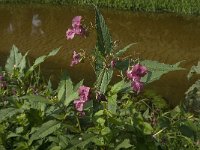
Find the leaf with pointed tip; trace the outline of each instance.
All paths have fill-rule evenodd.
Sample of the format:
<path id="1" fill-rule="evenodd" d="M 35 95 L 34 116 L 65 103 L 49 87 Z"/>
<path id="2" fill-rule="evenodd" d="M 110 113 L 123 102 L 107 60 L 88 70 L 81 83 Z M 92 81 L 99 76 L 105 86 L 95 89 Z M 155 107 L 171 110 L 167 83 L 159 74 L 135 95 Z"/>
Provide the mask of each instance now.
<path id="1" fill-rule="evenodd" d="M 7 108 L 5 109 L 1 109 L 0 112 L 0 123 L 5 120 L 12 117 L 13 116 L 21 112 L 22 112 L 22 110 L 14 108 Z"/>
<path id="2" fill-rule="evenodd" d="M 114 56 L 115 57 L 119 57 L 125 53 L 132 45 L 136 44 L 137 43 L 132 43 L 128 45 L 122 49 L 117 52 Z"/>
<path id="3" fill-rule="evenodd" d="M 23 70 L 25 69 L 26 65 L 26 57 L 28 53 L 27 51 L 26 53 L 23 57 L 22 55 L 19 51 L 17 47 L 14 45 L 13 45 L 6 63 L 5 68 L 7 72 L 11 74 L 13 73 L 14 67 L 17 68 L 19 68 L 21 75 L 23 74 Z"/>
<path id="4" fill-rule="evenodd" d="M 109 54 L 113 49 L 113 45 L 112 41 L 108 28 L 102 15 L 98 9 L 99 8 L 95 7 L 96 15 L 96 22 L 97 38 L 97 47 L 100 52 L 104 55 Z"/>
<path id="5" fill-rule="evenodd" d="M 49 135 L 53 133 L 58 129 L 61 127 L 61 123 L 55 120 L 52 120 L 48 121 L 42 124 L 41 127 L 40 127 L 31 135 L 30 140 L 29 142 L 31 143 L 35 140 L 41 139 L 48 136 Z"/>
<path id="6" fill-rule="evenodd" d="M 116 94 L 114 95 L 113 95 L 109 97 L 108 98 L 108 109 L 112 114 L 116 114 L 117 106 L 117 94 Z"/>
<path id="7" fill-rule="evenodd" d="M 140 62 L 143 66 L 147 67 L 148 71 L 149 71 L 147 76 L 146 74 L 146 76 L 142 78 L 142 81 L 146 83 L 150 83 L 156 80 L 160 79 L 161 76 L 169 72 L 174 71 L 180 70 L 184 70 L 184 68 L 180 67 L 179 66 L 181 62 L 179 62 L 175 64 L 171 65 L 157 62 L 158 61 L 145 60 Z"/>
<path id="8" fill-rule="evenodd" d="M 53 50 L 47 55 L 41 56 L 35 60 L 34 64 L 32 65 L 26 73 L 26 77 L 27 76 L 32 72 L 33 72 L 36 67 L 37 67 L 48 58 L 55 55 L 59 52 L 60 48 L 58 48 Z"/>
<path id="9" fill-rule="evenodd" d="M 115 149 L 116 150 L 125 149 L 127 149 L 134 146 L 130 144 L 130 140 L 128 139 L 126 139 L 123 141 L 118 145 L 117 146 Z"/>

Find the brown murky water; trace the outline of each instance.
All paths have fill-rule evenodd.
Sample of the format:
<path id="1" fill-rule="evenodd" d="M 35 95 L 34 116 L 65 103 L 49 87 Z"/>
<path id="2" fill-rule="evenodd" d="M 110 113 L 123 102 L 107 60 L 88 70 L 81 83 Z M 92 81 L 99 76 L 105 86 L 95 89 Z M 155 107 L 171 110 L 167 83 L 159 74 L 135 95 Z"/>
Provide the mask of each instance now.
<path id="1" fill-rule="evenodd" d="M 91 67 L 89 67 L 88 63 L 84 63 L 71 68 L 69 66 L 73 49 L 74 50 L 85 49 L 83 50 L 90 51 L 95 45 L 95 34 L 94 29 L 90 31 L 89 35 L 86 39 L 77 37 L 73 40 L 66 40 L 65 33 L 68 27 L 71 26 L 71 19 L 76 15 L 83 15 L 86 23 L 94 22 L 94 12 L 92 8 L 50 6 L 32 5 L 21 5 L 17 6 L 11 5 L 0 5 L 0 65 L 4 65 L 10 49 L 14 43 L 24 54 L 29 49 L 29 57 L 34 58 L 47 53 L 54 48 L 62 46 L 62 49 L 57 56 L 50 59 L 44 64 L 43 69 L 47 75 L 51 74 L 55 78 L 60 74 L 61 70 L 68 69 L 74 81 L 77 81 L 85 77 L 86 84 L 88 82 L 92 83 L 95 79 Z M 124 11 L 115 11 L 110 9 L 108 10 L 103 10 L 103 14 L 112 34 L 114 40 L 119 40 L 119 48 L 136 41 L 138 43 L 127 52 L 132 55 L 136 53 L 142 58 L 145 59 L 157 60 L 166 63 L 175 63 L 179 61 L 186 60 L 181 64 L 188 69 L 200 59 L 200 16 L 195 16 L 191 17 L 187 16 L 177 16 L 173 14 L 136 13 Z M 157 91 L 170 101 L 171 104 L 176 104 L 184 98 L 184 93 L 192 82 L 187 81 L 186 76 L 188 70 L 184 71 L 172 72 L 162 77 L 161 80 L 157 81 L 150 85 L 150 88 Z"/>

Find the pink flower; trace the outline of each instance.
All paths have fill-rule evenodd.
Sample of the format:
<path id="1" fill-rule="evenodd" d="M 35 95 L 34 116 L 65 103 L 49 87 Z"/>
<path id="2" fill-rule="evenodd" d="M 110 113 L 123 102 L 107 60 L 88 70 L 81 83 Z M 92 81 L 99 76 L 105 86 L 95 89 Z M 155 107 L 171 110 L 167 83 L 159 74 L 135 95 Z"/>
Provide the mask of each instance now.
<path id="1" fill-rule="evenodd" d="M 82 16 L 75 16 L 72 20 L 72 26 L 73 28 L 77 26 L 80 26 L 81 24 L 81 22 Z"/>
<path id="2" fill-rule="evenodd" d="M 81 23 L 82 16 L 75 16 L 72 20 L 72 28 L 69 28 L 66 32 L 66 38 L 69 39 L 73 39 L 75 35 L 85 35 L 86 33 L 86 31 L 83 27 Z"/>
<path id="3" fill-rule="evenodd" d="M 78 99 L 79 100 L 76 100 L 74 101 L 75 107 L 77 111 L 82 112 L 84 107 L 84 101 L 82 101 Z"/>
<path id="4" fill-rule="evenodd" d="M 148 71 L 146 67 L 139 64 L 135 64 L 137 65 L 133 66 L 132 71 L 132 75 L 134 75 L 142 77 L 146 75 Z"/>
<path id="5" fill-rule="evenodd" d="M 83 109 L 84 109 L 84 105 L 89 99 L 89 97 L 90 87 L 82 86 L 80 86 L 78 91 L 79 93 L 79 99 L 78 99 L 74 101 L 75 107 L 76 110 L 82 114 L 84 114 Z"/>
<path id="6" fill-rule="evenodd" d="M 81 60 L 81 56 L 79 52 L 78 54 L 75 50 L 73 53 L 72 60 L 70 66 L 71 66 L 78 64 Z"/>
<path id="7" fill-rule="evenodd" d="M 66 32 L 66 38 L 69 39 L 73 39 L 75 35 L 75 33 L 73 29 L 68 29 Z"/>
<path id="8" fill-rule="evenodd" d="M 128 79 L 132 80 L 131 81 L 131 86 L 133 89 L 133 90 L 137 92 L 137 95 L 143 88 L 143 83 L 140 81 L 142 76 L 143 78 L 148 72 L 147 68 L 146 67 L 139 64 L 135 64 L 137 65 L 132 66 L 131 70 L 127 70 L 126 74 Z"/>
<path id="9" fill-rule="evenodd" d="M 140 93 L 140 92 L 143 88 L 143 83 L 138 80 L 133 80 L 131 84 L 131 86 L 133 89 L 137 94 Z"/>
<path id="10" fill-rule="evenodd" d="M 110 64 L 111 68 L 114 68 L 116 65 L 116 61 L 114 60 L 112 60 Z"/>
<path id="11" fill-rule="evenodd" d="M 79 95 L 81 100 L 86 102 L 87 100 L 88 102 L 89 97 L 90 87 L 82 86 L 80 86 L 79 89 Z"/>
<path id="12" fill-rule="evenodd" d="M 132 66 L 131 70 L 127 70 L 127 72 L 126 73 L 128 78 L 132 80 L 134 78 L 140 78 L 144 76 L 148 73 L 148 71 L 146 67 L 139 64 L 134 65 L 136 66 Z"/>

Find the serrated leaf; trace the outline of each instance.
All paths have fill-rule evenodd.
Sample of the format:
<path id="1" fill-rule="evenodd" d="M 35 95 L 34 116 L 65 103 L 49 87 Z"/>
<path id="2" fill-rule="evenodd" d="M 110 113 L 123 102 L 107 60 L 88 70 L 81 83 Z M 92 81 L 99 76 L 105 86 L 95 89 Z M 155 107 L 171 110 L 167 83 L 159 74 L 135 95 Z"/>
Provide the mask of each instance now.
<path id="1" fill-rule="evenodd" d="M 116 114 L 117 106 L 117 94 L 113 95 L 108 97 L 108 109 L 112 114 Z"/>
<path id="2" fill-rule="evenodd" d="M 108 54 L 112 51 L 113 47 L 113 45 L 111 37 L 107 26 L 103 17 L 99 11 L 97 7 L 95 7 L 96 15 L 96 22 L 97 38 L 97 47 L 100 52 L 104 55 Z"/>
<path id="3" fill-rule="evenodd" d="M 58 99 L 63 102 L 65 102 L 71 94 L 72 93 L 74 93 L 73 88 L 73 84 L 70 78 L 67 74 L 66 71 L 63 75 L 63 76 L 59 84 L 58 91 Z"/>
<path id="4" fill-rule="evenodd" d="M 117 52 L 114 56 L 115 57 L 119 57 L 125 53 L 132 45 L 136 44 L 137 43 L 133 43 L 131 44 L 130 44 L 125 47 Z"/>
<path id="5" fill-rule="evenodd" d="M 156 80 L 160 79 L 161 76 L 169 72 L 174 71 L 180 70 L 184 70 L 184 68 L 179 67 L 179 66 L 181 62 L 179 62 L 175 64 L 171 65 L 157 62 L 158 61 L 145 60 L 140 62 L 143 66 L 147 67 L 148 71 L 149 71 L 147 76 L 146 74 L 146 76 L 142 78 L 142 81 L 146 83 L 150 83 Z"/>
<path id="6" fill-rule="evenodd" d="M 117 146 L 115 149 L 115 150 L 119 150 L 123 148 L 124 149 L 125 148 L 126 149 L 134 146 L 130 144 L 130 140 L 128 139 L 126 139 L 118 145 Z"/>
<path id="7" fill-rule="evenodd" d="M 1 109 L 0 112 L 0 123 L 5 120 L 12 117 L 13 116 L 21 112 L 22 112 L 22 110 L 14 108 L 7 108 L 5 109 Z"/>
<path id="8" fill-rule="evenodd" d="M 32 141 L 36 140 L 41 139 L 53 133 L 58 129 L 60 128 L 61 124 L 61 123 L 55 120 L 51 120 L 47 122 L 45 122 L 45 123 L 41 125 L 41 127 L 36 130 L 31 136 L 30 139 L 30 143 L 32 143 Z"/>
<path id="9" fill-rule="evenodd" d="M 51 104 L 51 102 L 49 100 L 44 97 L 37 95 L 27 95 L 20 98 L 23 99 L 28 99 L 30 101 L 35 102 L 39 102 L 47 104 Z"/>
<path id="10" fill-rule="evenodd" d="M 22 55 L 19 51 L 17 47 L 14 45 L 13 45 L 6 63 L 5 68 L 8 73 L 12 74 L 15 66 L 15 68 L 19 68 L 21 74 L 22 74 L 24 69 L 25 69 L 26 65 L 26 57 L 28 53 L 28 51 L 23 57 Z"/>
<path id="11" fill-rule="evenodd" d="M 60 49 L 61 48 L 58 48 L 53 50 L 47 55 L 41 56 L 35 60 L 34 64 L 32 65 L 26 73 L 26 77 L 27 76 L 32 72 L 33 72 L 36 67 L 37 67 L 48 58 L 57 54 Z"/>
<path id="12" fill-rule="evenodd" d="M 126 82 L 123 80 L 113 85 L 110 92 L 113 94 L 116 94 L 122 91 L 125 91 L 130 89 L 130 83 Z"/>
<path id="13" fill-rule="evenodd" d="M 102 82 L 101 80 L 100 90 L 99 90 L 102 94 L 106 94 L 105 93 L 107 89 L 107 85 L 108 86 L 112 78 L 113 74 L 113 69 L 109 68 L 107 69 L 105 69 L 103 75 Z"/>

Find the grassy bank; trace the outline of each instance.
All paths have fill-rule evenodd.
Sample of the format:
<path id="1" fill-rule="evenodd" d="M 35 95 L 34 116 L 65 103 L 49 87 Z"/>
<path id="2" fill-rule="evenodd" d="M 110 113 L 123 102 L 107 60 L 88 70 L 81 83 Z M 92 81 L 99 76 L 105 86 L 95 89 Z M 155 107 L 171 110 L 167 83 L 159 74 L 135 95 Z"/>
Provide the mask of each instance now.
<path id="1" fill-rule="evenodd" d="M 181 14 L 200 14 L 200 0 L 27 0 L 0 0 L 0 3 L 35 3 L 62 4 L 71 4 L 86 5 L 90 5 L 95 4 L 101 7 L 108 7 L 113 8 L 130 10 L 137 11 L 157 12 L 163 12 L 161 11 L 168 12 L 175 12 Z"/>

